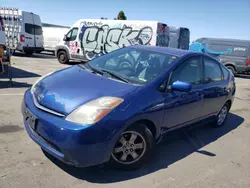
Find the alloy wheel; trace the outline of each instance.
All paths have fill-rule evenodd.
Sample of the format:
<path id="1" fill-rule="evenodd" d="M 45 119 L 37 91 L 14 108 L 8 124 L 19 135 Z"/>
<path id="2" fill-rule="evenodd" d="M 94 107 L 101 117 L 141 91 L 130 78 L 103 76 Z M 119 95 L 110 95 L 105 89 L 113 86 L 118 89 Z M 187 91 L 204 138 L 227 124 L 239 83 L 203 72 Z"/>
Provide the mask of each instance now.
<path id="1" fill-rule="evenodd" d="M 146 142 L 144 138 L 140 133 L 133 131 L 127 131 L 123 133 L 116 144 L 112 153 L 112 157 L 118 162 L 122 164 L 130 164 L 134 163 L 140 159 L 144 154 L 146 150 Z"/>
<path id="2" fill-rule="evenodd" d="M 228 108 L 226 104 L 221 110 L 219 114 L 218 113 L 218 118 L 217 123 L 218 125 L 222 125 L 224 122 L 227 116 L 228 110 Z"/>

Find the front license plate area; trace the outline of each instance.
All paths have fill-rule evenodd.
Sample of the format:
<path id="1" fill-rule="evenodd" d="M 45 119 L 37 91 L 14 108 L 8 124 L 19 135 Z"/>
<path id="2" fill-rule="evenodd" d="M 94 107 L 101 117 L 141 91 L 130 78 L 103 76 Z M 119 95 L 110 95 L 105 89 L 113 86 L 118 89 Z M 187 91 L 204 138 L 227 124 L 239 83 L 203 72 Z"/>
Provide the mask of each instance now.
<path id="1" fill-rule="evenodd" d="M 34 130 L 36 129 L 37 118 L 33 113 L 32 115 L 32 111 L 31 113 L 28 109 L 25 109 L 24 113 L 25 119 L 26 120 L 28 125 Z"/>

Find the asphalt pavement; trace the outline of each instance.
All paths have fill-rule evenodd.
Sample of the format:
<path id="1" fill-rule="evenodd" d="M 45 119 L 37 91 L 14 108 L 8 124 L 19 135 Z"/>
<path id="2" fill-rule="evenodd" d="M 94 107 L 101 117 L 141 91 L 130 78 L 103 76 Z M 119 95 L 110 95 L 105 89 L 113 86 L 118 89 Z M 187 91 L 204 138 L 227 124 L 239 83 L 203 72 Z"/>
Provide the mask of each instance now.
<path id="1" fill-rule="evenodd" d="M 141 169 L 130 171 L 126 171 L 111 169 L 105 166 L 101 166 L 85 168 L 78 168 L 70 167 L 49 156 L 45 155 L 41 150 L 29 137 L 25 131 L 20 110 L 23 94 L 39 77 L 45 74 L 72 65 L 63 65 L 58 63 L 57 59 L 50 55 L 38 54 L 28 57 L 22 54 L 17 54 L 13 59 L 13 84 L 11 85 L 6 78 L 0 78 L 0 188 L 38 188 L 42 187 L 51 188 L 96 188 L 103 187 L 118 188 L 126 188 L 130 187 L 141 188 L 181 188 L 185 187 L 190 188 L 213 188 L 222 187 L 229 188 L 233 187 L 240 188 L 250 188 L 250 182 L 250 76 L 236 77 L 237 88 L 235 100 L 225 126 L 220 128 L 213 128 L 208 125 L 202 126 L 198 126 L 173 132 L 166 135 L 163 141 L 156 147 L 155 154 Z"/>

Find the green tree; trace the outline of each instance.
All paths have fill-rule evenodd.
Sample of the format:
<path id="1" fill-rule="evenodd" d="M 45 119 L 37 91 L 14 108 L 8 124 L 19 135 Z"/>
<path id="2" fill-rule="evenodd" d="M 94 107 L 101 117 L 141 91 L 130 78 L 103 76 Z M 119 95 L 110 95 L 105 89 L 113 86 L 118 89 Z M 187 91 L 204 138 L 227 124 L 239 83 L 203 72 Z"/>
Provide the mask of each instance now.
<path id="1" fill-rule="evenodd" d="M 121 11 L 118 13 L 117 20 L 127 20 L 127 17 L 126 17 L 124 12 L 122 11 Z"/>

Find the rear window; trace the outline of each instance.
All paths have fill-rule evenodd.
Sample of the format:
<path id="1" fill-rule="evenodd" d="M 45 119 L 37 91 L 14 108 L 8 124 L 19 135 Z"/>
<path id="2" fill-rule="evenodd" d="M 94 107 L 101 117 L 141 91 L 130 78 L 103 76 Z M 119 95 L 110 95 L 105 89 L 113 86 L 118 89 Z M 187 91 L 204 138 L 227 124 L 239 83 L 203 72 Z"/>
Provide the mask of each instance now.
<path id="1" fill-rule="evenodd" d="M 248 49 L 249 48 L 238 45 L 232 46 L 234 45 L 225 45 L 213 44 L 209 44 L 206 49 L 207 53 L 217 55 L 224 55 L 233 56 L 242 57 L 246 57 L 248 53 Z"/>
<path id="2" fill-rule="evenodd" d="M 42 35 L 42 27 L 34 24 L 25 23 L 25 32 L 33 35 Z"/>
<path id="3" fill-rule="evenodd" d="M 190 36 L 190 34 L 189 29 L 185 28 L 181 28 L 180 31 L 182 37 L 186 37 L 189 38 Z"/>

